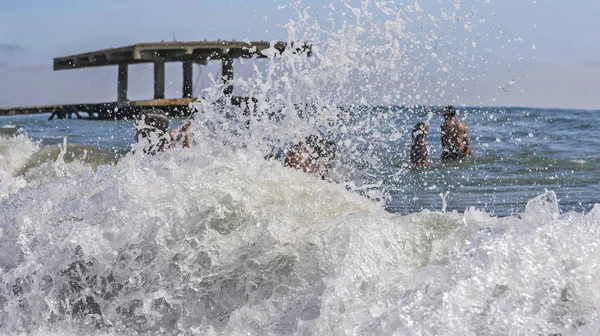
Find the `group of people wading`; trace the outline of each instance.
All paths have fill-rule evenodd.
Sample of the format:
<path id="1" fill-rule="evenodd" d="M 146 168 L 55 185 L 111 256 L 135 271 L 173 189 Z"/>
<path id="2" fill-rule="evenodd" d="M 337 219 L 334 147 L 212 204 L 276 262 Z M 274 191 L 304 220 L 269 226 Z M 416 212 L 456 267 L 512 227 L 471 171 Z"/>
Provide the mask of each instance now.
<path id="1" fill-rule="evenodd" d="M 136 130 L 135 137 L 135 141 L 141 146 L 144 153 L 154 155 L 159 152 L 162 152 L 174 147 L 179 143 L 188 148 L 191 146 L 191 138 L 189 132 L 192 126 L 191 121 L 184 122 L 180 123 L 180 128 L 171 130 L 170 127 L 170 120 L 165 114 L 160 111 L 150 110 L 145 110 L 137 116 L 135 126 Z"/>
<path id="2" fill-rule="evenodd" d="M 292 146 L 285 152 L 284 161 L 284 165 L 317 175 L 324 179 L 329 177 L 334 165 L 335 151 L 335 143 L 323 139 L 313 135 L 306 138 L 307 139 Z M 473 156 L 469 141 L 467 126 L 456 118 L 457 110 L 452 106 L 448 106 L 443 109 L 444 122 L 440 128 L 441 136 L 442 150 L 441 161 L 461 160 L 465 158 Z M 426 139 L 429 131 L 429 124 L 424 122 L 420 122 L 415 125 L 412 134 L 412 143 L 410 155 L 410 160 L 413 165 L 418 167 L 423 166 L 429 166 L 429 160 Z"/>
<path id="3" fill-rule="evenodd" d="M 473 156 L 469 141 L 467 126 L 456 118 L 456 108 L 449 106 L 444 108 L 443 112 L 444 122 L 440 128 L 442 149 L 441 160 L 444 161 L 459 160 Z M 429 161 L 426 138 L 429 132 L 429 125 L 424 122 L 419 122 L 414 127 L 412 133 L 412 143 L 410 155 L 411 163 L 415 166 L 429 166 Z"/>
<path id="4" fill-rule="evenodd" d="M 155 154 L 173 147 L 180 143 L 185 147 L 190 147 L 190 135 L 191 121 L 185 122 L 178 130 L 170 130 L 170 119 L 160 112 L 152 111 L 142 112 L 136 122 L 136 142 L 142 143 L 144 152 L 148 154 Z M 284 151 L 283 162 L 285 166 L 291 167 L 319 176 L 323 179 L 329 178 L 334 167 L 334 162 L 336 154 L 336 144 L 315 135 L 311 135 L 304 140 L 293 145 Z M 456 118 L 456 109 L 450 105 L 443 109 L 444 122 L 440 128 L 442 149 L 441 161 L 459 160 L 473 156 L 470 146 L 467 126 Z M 410 154 L 410 161 L 415 166 L 429 166 L 430 162 L 427 147 L 426 138 L 429 132 L 429 125 L 425 122 L 418 122 L 414 127 L 412 133 L 412 144 Z"/>

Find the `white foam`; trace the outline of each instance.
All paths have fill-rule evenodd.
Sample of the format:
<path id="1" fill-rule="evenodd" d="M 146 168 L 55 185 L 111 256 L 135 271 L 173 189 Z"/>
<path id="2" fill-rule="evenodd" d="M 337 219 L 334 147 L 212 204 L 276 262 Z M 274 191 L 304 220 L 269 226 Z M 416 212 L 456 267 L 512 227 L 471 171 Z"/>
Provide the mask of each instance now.
<path id="1" fill-rule="evenodd" d="M 21 134 L 10 137 L 0 137 L 0 171 L 2 171 L 9 175 L 15 174 L 25 163 L 29 157 L 39 149 L 39 145 L 32 141 L 24 134 Z"/>
<path id="2" fill-rule="evenodd" d="M 571 333 L 596 320 L 600 301 L 596 284 L 599 269 L 600 212 L 558 214 L 556 197 L 550 192 L 531 201 L 520 217 L 497 218 L 472 208 L 463 214 L 426 211 L 405 216 L 386 213 L 380 205 L 347 190 L 342 184 L 329 183 L 263 158 L 261 153 L 250 150 L 228 151 L 213 140 L 196 138 L 199 148 L 173 150 L 156 156 L 128 155 L 115 166 L 104 166 L 85 178 L 58 177 L 35 188 L 25 189 L 4 204 L 0 259 L 4 271 L 0 295 L 5 308 L 0 320 L 7 330 L 28 330 L 22 320 L 43 328 L 64 325 L 65 330 L 95 330 L 95 323 L 109 328 L 99 331 L 119 334 L 130 330 L 192 333 L 196 329 L 221 334 L 277 334 L 296 333 L 327 334 L 363 333 L 370 334 L 483 334 L 509 330 L 518 333 Z M 60 310 L 88 296 L 94 299 L 101 316 Z M 25 297 L 28 309 L 17 308 Z M 14 295 L 13 288 L 21 288 L 22 294 Z M 59 322 L 48 322 L 53 313 Z"/>
<path id="3" fill-rule="evenodd" d="M 25 163 L 29 157 L 39 149 L 39 145 L 30 140 L 24 133 L 10 137 L 4 137 L 0 136 L 0 200 L 11 194 L 15 193 L 26 185 L 26 181 L 22 177 L 16 176 L 19 170 Z"/>

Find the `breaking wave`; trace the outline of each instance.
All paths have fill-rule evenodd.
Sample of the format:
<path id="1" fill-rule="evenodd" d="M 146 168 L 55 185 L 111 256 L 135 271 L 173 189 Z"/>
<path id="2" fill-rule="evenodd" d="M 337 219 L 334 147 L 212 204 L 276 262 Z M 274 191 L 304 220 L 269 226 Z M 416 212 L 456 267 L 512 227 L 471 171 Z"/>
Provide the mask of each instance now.
<path id="1" fill-rule="evenodd" d="M 598 205 L 590 213 L 560 213 L 555 195 L 551 191 L 530 201 L 521 215 L 497 218 L 471 207 L 464 212 L 424 211 L 403 216 L 386 212 L 383 206 L 348 190 L 343 184 L 328 182 L 282 166 L 280 162 L 265 160 L 260 152 L 249 150 L 228 150 L 217 141 L 196 139 L 202 151 L 175 149 L 154 158 L 130 153 L 114 165 L 100 166 L 95 173 L 74 178 L 66 167 L 64 174 L 38 186 L 23 189 L 2 201 L 0 251 L 1 278 L 0 295 L 0 326 L 6 333 L 147 334 L 415 334 L 594 334 L 599 331 L 598 312 L 600 301 L 598 250 L 600 212 Z"/>

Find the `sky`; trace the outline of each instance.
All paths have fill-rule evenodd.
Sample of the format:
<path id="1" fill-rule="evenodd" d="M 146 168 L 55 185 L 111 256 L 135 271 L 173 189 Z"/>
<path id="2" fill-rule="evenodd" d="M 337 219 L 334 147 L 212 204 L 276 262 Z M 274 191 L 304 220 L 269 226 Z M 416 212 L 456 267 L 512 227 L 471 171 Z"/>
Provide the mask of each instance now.
<path id="1" fill-rule="evenodd" d="M 112 67 L 53 72 L 51 58 L 106 48 L 124 46 L 142 42 L 166 41 L 231 40 L 286 40 L 288 32 L 284 25 L 290 21 L 302 20 L 293 8 L 300 8 L 327 29 L 329 20 L 336 23 L 334 33 L 344 21 L 355 22 L 346 5 L 358 9 L 367 2 L 369 10 L 376 14 L 368 18 L 376 26 L 390 18 L 377 12 L 377 4 L 395 2 L 397 8 L 403 8 L 416 2 L 399 0 L 173 0 L 1 0 L 0 5 L 0 107 L 24 106 L 65 103 L 115 101 L 116 97 L 116 69 Z M 467 105 L 512 106 L 600 109 L 600 21 L 597 16 L 600 11 L 600 1 L 594 0 L 422 0 L 417 3 L 424 13 L 437 17 L 444 11 L 459 4 L 461 8 L 457 12 L 472 15 L 476 32 L 465 33 L 462 28 L 448 31 L 457 36 L 469 36 L 477 53 L 487 61 L 486 76 L 470 74 L 464 62 L 456 63 L 476 82 L 471 90 L 461 93 L 460 103 Z M 152 96 L 152 65 L 137 65 L 130 67 L 129 99 L 146 99 Z M 176 97 L 181 94 L 181 67 L 177 64 L 167 64 L 167 97 Z M 204 69 L 195 66 L 196 94 L 209 82 L 208 73 L 217 71 L 218 65 L 210 64 Z M 402 97 L 393 103 L 420 103 L 412 94 L 410 98 Z M 419 34 L 417 25 L 413 25 L 414 34 Z M 431 104 L 444 101 L 426 101 Z"/>

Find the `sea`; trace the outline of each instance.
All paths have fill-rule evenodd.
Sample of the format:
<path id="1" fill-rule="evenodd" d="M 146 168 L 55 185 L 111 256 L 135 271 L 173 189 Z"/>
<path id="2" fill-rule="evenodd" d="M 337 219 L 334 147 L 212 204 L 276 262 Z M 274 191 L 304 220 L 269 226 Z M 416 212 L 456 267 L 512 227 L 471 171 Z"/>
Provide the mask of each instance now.
<path id="1" fill-rule="evenodd" d="M 272 47 L 263 52 L 264 60 L 236 60 L 236 71 L 248 67 L 233 79 L 236 94 L 255 97 L 238 107 L 229 103 L 220 80 L 211 80 L 193 105 L 190 118 L 172 120 L 172 129 L 191 120 L 191 148 L 179 146 L 147 156 L 134 139 L 133 120 L 48 120 L 49 114 L 0 117 L 0 335 L 307 335 L 600 335 L 600 117 L 600 111 L 515 107 L 492 107 L 495 98 L 512 94 L 519 84 L 512 76 L 487 72 L 488 66 L 503 69 L 522 64 L 518 71 L 528 73 L 517 52 L 510 61 L 494 58 L 494 50 L 513 50 L 523 39 L 505 44 L 509 31 L 496 40 L 489 25 L 496 16 L 494 2 L 449 0 L 425 5 L 366 0 L 329 3 L 330 16 L 313 16 L 310 6 L 295 1 L 279 7 L 295 14 L 285 26 L 289 42 L 310 40 L 312 52 L 291 47 L 282 52 Z M 283 165 L 284 150 L 314 134 L 335 144 L 335 166 L 325 179 Z M 454 104 L 458 118 L 467 125 L 474 158 L 453 162 L 440 162 L 441 107 Z M 427 140 L 431 166 L 416 169 L 408 164 L 412 127 L 421 120 L 430 124 Z M 465 104 L 479 96 L 490 104 Z"/>
<path id="2" fill-rule="evenodd" d="M 467 124 L 475 157 L 464 162 L 440 163 L 439 128 L 442 120 L 434 107 L 370 107 L 340 108 L 352 116 L 336 139 L 339 174 L 327 181 L 282 165 L 281 159 L 251 146 L 213 138 L 197 116 L 192 148 L 178 148 L 153 156 L 134 151 L 134 121 L 47 120 L 48 115 L 0 117 L 1 194 L 0 279 L 0 330 L 7 334 L 171 334 L 176 335 L 249 334 L 396 334 L 400 335 L 569 334 L 593 335 L 600 331 L 600 295 L 598 170 L 600 166 L 597 111 L 519 108 L 460 108 L 458 117 Z M 429 168 L 411 169 L 408 160 L 412 124 L 430 118 L 428 142 L 432 164 Z M 366 132 L 357 126 L 369 124 Z"/>
<path id="3" fill-rule="evenodd" d="M 455 162 L 441 162 L 440 124 L 444 121 L 438 111 L 440 107 L 358 106 L 340 108 L 353 114 L 344 132 L 330 138 L 342 148 L 337 162 L 354 170 L 350 180 L 337 182 L 351 182 L 358 185 L 357 189 L 374 189 L 385 194 L 384 206 L 389 212 L 404 214 L 426 210 L 439 210 L 464 212 L 468 207 L 475 207 L 494 215 L 504 217 L 522 212 L 530 199 L 547 191 L 555 192 L 561 211 L 589 212 L 600 199 L 600 176 L 596 173 L 600 167 L 600 140 L 592 136 L 600 131 L 599 111 L 555 109 L 480 107 L 466 107 L 459 111 L 459 119 L 467 124 L 475 156 L 471 159 Z M 49 114 L 24 116 L 9 116 L 0 118 L 0 133 L 3 137 L 4 175 L 25 177 L 27 183 L 39 183 L 54 175 L 54 170 L 42 167 L 55 165 L 64 141 L 67 144 L 62 159 L 72 165 L 78 165 L 78 173 L 86 174 L 102 165 L 113 165 L 133 150 L 135 127 L 133 120 L 48 120 Z M 428 149 L 431 166 L 425 169 L 414 169 L 409 162 L 412 126 L 420 120 L 429 122 Z M 361 159 L 350 153 L 351 160 L 344 156 L 344 141 L 354 141 L 353 147 L 375 146 L 371 150 L 357 149 L 369 153 L 369 160 Z M 182 119 L 173 119 L 172 128 L 176 130 Z M 289 141 L 278 148 L 280 152 L 288 147 Z M 2 196 L 8 195 L 8 190 L 3 190 Z M 366 123 L 370 128 L 365 131 Z"/>

